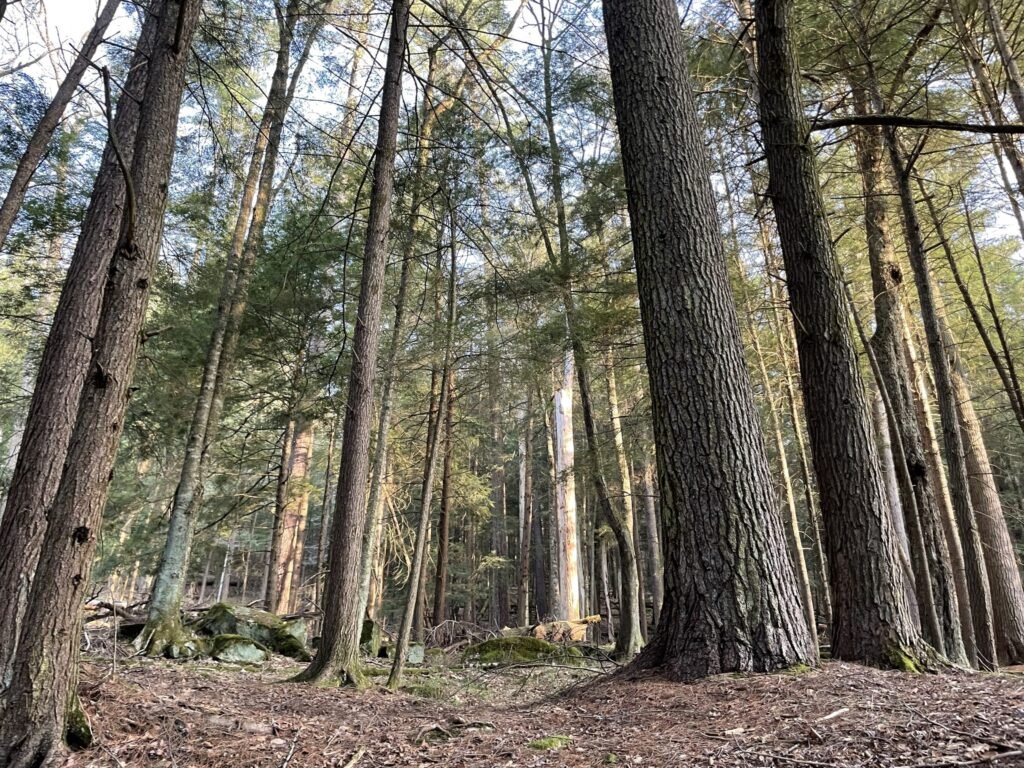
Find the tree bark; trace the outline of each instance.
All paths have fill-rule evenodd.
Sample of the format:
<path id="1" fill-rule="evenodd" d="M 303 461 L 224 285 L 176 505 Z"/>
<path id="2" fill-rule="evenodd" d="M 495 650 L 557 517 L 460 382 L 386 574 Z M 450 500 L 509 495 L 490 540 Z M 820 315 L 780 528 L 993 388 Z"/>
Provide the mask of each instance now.
<path id="1" fill-rule="evenodd" d="M 139 348 L 150 283 L 157 259 L 190 43 L 201 9 L 198 0 L 178 4 L 165 2 L 153 14 L 157 18 L 130 173 L 134 197 L 120 229 L 111 267 L 107 276 L 99 320 L 91 343 L 92 351 L 57 491 L 47 511 L 50 524 L 33 581 L 13 666 L 14 673 L 0 720 L 0 765 L 11 768 L 42 765 L 59 754 L 64 736 L 74 746 L 90 740 L 87 721 L 77 706 L 76 686 L 81 602 L 90 586 L 90 573 Z"/>
<path id="2" fill-rule="evenodd" d="M 902 511 L 910 531 L 909 541 L 914 565 L 915 589 L 925 639 L 951 660 L 960 662 L 972 658 L 974 653 L 974 636 L 969 605 L 959 605 L 950 553 L 942 528 L 941 515 L 927 470 L 923 443 L 915 413 L 912 382 L 903 357 L 903 275 L 893 245 L 886 202 L 883 131 L 878 128 L 861 128 L 856 132 L 854 141 L 864 194 L 866 236 L 875 312 L 875 333 L 869 341 L 886 397 L 891 436 L 903 465 L 896 468 L 902 486 Z M 869 95 L 863 83 L 853 83 L 854 107 L 859 114 L 869 114 Z M 871 82 L 870 87 L 877 91 L 877 84 Z"/>
<path id="3" fill-rule="evenodd" d="M 850 330 L 842 279 L 828 225 L 800 93 L 799 72 L 790 25 L 792 0 L 759 0 L 755 5 L 757 36 L 760 122 L 770 176 L 768 195 L 775 211 L 795 325 L 806 414 L 825 524 L 832 593 L 832 653 L 835 658 L 860 661 L 882 666 L 912 667 L 929 653 L 916 629 L 906 597 L 895 531 L 887 509 L 885 490 L 862 380 Z"/>
<path id="4" fill-rule="evenodd" d="M 744 363 L 738 321 L 730 291 L 709 166 L 691 89 L 677 7 L 673 0 L 604 0 L 604 19 L 630 214 L 652 403 L 662 505 L 665 561 L 665 600 L 656 634 L 635 662 L 638 668 L 661 667 L 672 677 L 689 679 L 730 671 L 765 671 L 817 660 L 803 617 L 780 518 L 751 385 Z"/>
<path id="5" fill-rule="evenodd" d="M 277 593 L 267 595 L 274 598 L 269 610 L 279 614 L 293 613 L 297 610 L 301 587 L 301 570 L 303 559 L 305 535 L 308 517 L 309 489 L 309 479 L 314 441 L 314 424 L 300 414 L 295 431 L 294 443 L 289 458 L 289 469 L 286 482 L 284 505 L 282 509 L 280 541 L 277 560 L 272 560 L 272 571 L 277 573 Z"/>
<path id="6" fill-rule="evenodd" d="M 449 541 L 451 533 L 452 499 L 452 475 L 454 452 L 453 434 L 454 428 L 455 378 L 454 366 L 449 368 L 448 375 L 448 400 L 444 415 L 444 451 L 439 519 L 438 524 L 438 543 L 433 610 L 433 623 L 436 627 L 447 619 L 447 595 L 449 587 Z"/>
<path id="7" fill-rule="evenodd" d="M 359 583 L 360 560 L 366 519 L 366 496 L 369 448 L 382 310 L 383 282 L 388 245 L 403 67 L 411 0 L 394 0 L 391 12 L 391 24 L 365 248 L 343 434 L 335 518 L 332 528 L 330 558 L 331 568 L 327 585 L 322 639 L 315 660 L 299 679 L 320 681 L 328 678 L 355 683 L 359 681 L 359 637 L 361 626 Z"/>
<path id="8" fill-rule="evenodd" d="M 522 427 L 523 433 L 520 443 L 520 457 L 521 475 L 519 507 L 520 505 L 519 578 L 517 609 L 519 626 L 526 626 L 530 624 L 530 594 L 531 548 L 534 519 L 533 464 L 533 401 L 532 388 L 528 388 L 525 410 Z"/>
<path id="9" fill-rule="evenodd" d="M 0 528 L 0 627 L 0 689 L 10 684 L 12 669 L 11 665 L 39 554 L 47 529 L 47 514 L 59 486 L 79 400 L 89 369 L 94 334 L 99 321 L 105 283 L 118 242 L 126 205 L 127 188 L 121 162 L 129 169 L 133 161 L 140 116 L 140 104 L 147 85 L 150 59 L 159 21 L 155 14 L 146 15 L 124 88 L 125 98 L 120 99 L 82 226 L 42 354 L 38 374 Z"/>
<path id="10" fill-rule="evenodd" d="M 103 38 L 120 5 L 120 0 L 106 0 L 92 29 L 86 38 L 53 99 L 34 130 L 25 151 L 19 160 L 6 194 L 0 207 L 0 251 L 4 245 L 23 202 L 32 178 L 42 161 L 48 146 L 67 108 L 79 86 L 83 75 L 90 65 Z"/>
<path id="11" fill-rule="evenodd" d="M 963 440 L 970 493 L 975 512 L 990 585 L 998 661 L 1011 665 L 1024 663 L 1024 593 L 1019 562 L 1009 530 L 982 432 L 982 426 L 974 407 L 966 371 L 958 353 L 958 347 L 944 319 L 940 316 L 940 324 L 951 367 L 953 388 L 958 411 L 960 432 Z"/>
<path id="12" fill-rule="evenodd" d="M 963 548 L 976 650 L 975 655 L 967 648 L 969 660 L 983 668 L 996 666 L 995 639 L 992 621 L 991 593 L 973 507 L 971 502 L 963 441 L 959 431 L 950 364 L 943 345 L 935 296 L 927 261 L 927 252 L 917 216 L 916 205 L 910 186 L 910 170 L 906 165 L 894 128 L 884 130 L 885 143 L 896 182 L 902 210 L 908 257 L 913 271 L 936 387 L 949 472 L 950 490 Z"/>

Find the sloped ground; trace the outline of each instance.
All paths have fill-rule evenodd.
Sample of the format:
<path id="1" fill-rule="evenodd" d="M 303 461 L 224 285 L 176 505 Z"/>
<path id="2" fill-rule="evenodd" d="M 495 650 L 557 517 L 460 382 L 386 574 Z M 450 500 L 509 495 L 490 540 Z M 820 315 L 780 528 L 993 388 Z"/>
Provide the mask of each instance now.
<path id="1" fill-rule="evenodd" d="M 84 666 L 82 696 L 97 736 L 96 747 L 70 757 L 67 766 L 134 766 L 272 768 L 407 766 L 830 766 L 1024 766 L 1024 676 L 999 674 L 914 675 L 833 663 L 806 673 L 757 676 L 723 676 L 688 685 L 645 679 L 599 678 L 594 672 L 522 667 L 502 671 L 440 667 L 410 675 L 407 689 L 394 695 L 378 687 L 359 692 L 280 682 L 299 668 L 275 662 L 255 672 L 212 663 L 173 663 L 132 660 L 112 672 L 109 661 Z"/>

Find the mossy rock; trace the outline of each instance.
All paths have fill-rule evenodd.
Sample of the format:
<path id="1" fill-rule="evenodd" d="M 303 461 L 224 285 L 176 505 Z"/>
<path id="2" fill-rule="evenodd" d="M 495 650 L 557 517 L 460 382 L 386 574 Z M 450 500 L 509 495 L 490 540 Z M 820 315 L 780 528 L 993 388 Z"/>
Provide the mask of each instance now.
<path id="1" fill-rule="evenodd" d="M 210 656 L 217 661 L 252 664 L 264 663 L 269 657 L 269 651 L 265 646 L 249 638 L 235 634 L 220 634 L 213 638 Z"/>
<path id="2" fill-rule="evenodd" d="M 287 621 L 268 611 L 223 603 L 218 603 L 208 609 L 195 625 L 196 630 L 203 634 L 215 637 L 219 635 L 237 635 L 256 642 L 273 652 L 305 662 L 311 661 L 312 657 L 306 646 L 307 639 L 305 622 L 301 620 Z"/>
<path id="3" fill-rule="evenodd" d="M 578 648 L 559 645 L 538 638 L 522 636 L 493 638 L 467 648 L 463 655 L 464 661 L 471 664 L 494 665 L 498 666 L 506 664 L 538 662 L 547 661 L 557 663 L 579 665 L 584 656 Z"/>

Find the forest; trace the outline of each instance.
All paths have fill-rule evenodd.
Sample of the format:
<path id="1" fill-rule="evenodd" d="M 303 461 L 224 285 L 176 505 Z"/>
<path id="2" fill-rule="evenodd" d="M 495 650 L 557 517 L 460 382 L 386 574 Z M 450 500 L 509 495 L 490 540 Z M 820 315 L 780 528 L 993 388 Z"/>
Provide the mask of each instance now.
<path id="1" fill-rule="evenodd" d="M 0 768 L 494 766 L 1024 766 L 1024 261 L 1024 6 L 1013 0 L 10 0 L 0 3 Z"/>

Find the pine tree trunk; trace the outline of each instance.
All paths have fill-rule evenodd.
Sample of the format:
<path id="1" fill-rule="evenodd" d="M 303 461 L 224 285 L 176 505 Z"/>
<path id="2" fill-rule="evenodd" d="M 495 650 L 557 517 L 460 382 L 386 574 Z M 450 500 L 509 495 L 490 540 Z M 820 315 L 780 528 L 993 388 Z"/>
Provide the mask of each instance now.
<path id="1" fill-rule="evenodd" d="M 652 620 L 655 628 L 659 625 L 664 596 L 663 591 L 663 572 L 661 538 L 661 527 L 657 511 L 657 495 L 655 467 L 653 462 L 648 461 L 644 466 L 643 478 L 644 486 L 644 505 L 647 531 L 649 588 L 652 599 Z"/>
<path id="2" fill-rule="evenodd" d="M 31 180 L 43 159 L 52 138 L 69 104 L 77 91 L 83 75 L 90 65 L 104 36 L 120 5 L 120 0 L 106 0 L 92 29 L 80 48 L 76 57 L 51 102 L 36 126 L 25 150 L 18 162 L 6 194 L 0 207 L 0 249 L 2 249 L 24 201 Z"/>
<path id="3" fill-rule="evenodd" d="M 453 366 L 448 373 L 448 400 L 444 417 L 444 451 L 439 518 L 438 523 L 438 543 L 433 610 L 433 625 L 437 626 L 447 619 L 447 600 L 449 585 L 449 547 L 451 531 L 452 499 L 452 476 L 454 452 L 453 434 L 454 424 L 455 384 L 455 371 Z"/>
<path id="4" fill-rule="evenodd" d="M 189 0 L 180 4 L 166 3 L 157 8 L 153 18 L 158 18 L 130 169 L 129 208 L 122 225 L 104 290 L 99 319 L 91 344 L 92 352 L 57 491 L 48 509 L 50 523 L 20 630 L 20 639 L 13 665 L 14 673 L 0 720 L 0 765 L 11 768 L 42 765 L 60 753 L 64 737 L 73 746 L 90 742 L 88 722 L 77 704 L 76 686 L 81 604 L 90 586 L 91 568 L 134 373 L 152 275 L 156 265 L 191 39 L 200 14 L 199 0 Z"/>
<path id="5" fill-rule="evenodd" d="M 915 627 L 899 561 L 897 539 L 887 507 L 885 491 L 871 421 L 850 328 L 842 279 L 829 229 L 801 98 L 799 72 L 794 50 L 791 0 L 760 0 L 755 3 L 757 38 L 760 122 L 770 176 L 768 195 L 775 211 L 795 325 L 806 415 L 825 525 L 832 594 L 832 653 L 835 658 L 862 661 L 875 665 L 904 667 L 921 659 L 928 653 Z"/>
<path id="6" fill-rule="evenodd" d="M 146 627 L 135 641 L 135 646 L 151 655 L 162 655 L 177 646 L 186 635 L 180 616 L 182 593 L 191 554 L 195 518 L 201 506 L 207 465 L 223 407 L 227 380 L 234 366 L 240 326 L 246 309 L 248 292 L 256 259 L 262 249 L 264 233 L 273 195 L 273 183 L 286 116 L 322 21 L 313 25 L 290 79 L 289 74 L 292 42 L 299 17 L 299 0 L 289 0 L 287 7 L 278 16 L 279 45 L 266 106 L 256 136 L 233 232 L 197 397 L 186 441 L 184 457 L 170 512 L 167 537 L 150 598 Z"/>
<path id="7" fill-rule="evenodd" d="M 965 633 L 963 624 L 970 616 L 970 606 L 959 606 L 952 563 L 942 526 L 942 517 L 927 470 L 923 443 L 915 413 L 912 382 L 902 354 L 903 333 L 902 270 L 896 257 L 889 224 L 884 162 L 885 145 L 881 128 L 866 127 L 855 132 L 855 145 L 865 199 L 865 225 L 874 299 L 875 331 L 869 342 L 886 398 L 886 407 L 891 423 L 891 437 L 902 465 L 895 468 L 902 485 L 902 511 L 910 531 L 909 542 L 914 567 L 915 591 L 925 639 L 951 660 L 959 662 L 972 658 L 974 637 L 969 621 Z M 855 112 L 865 115 L 870 114 L 868 89 L 856 82 L 853 87 Z M 876 91 L 877 85 L 869 80 L 868 88 Z"/>
<path id="8" fill-rule="evenodd" d="M 571 352 L 567 351 L 564 360 L 563 373 L 559 387 L 554 391 L 553 402 L 552 436 L 554 461 L 552 470 L 554 495 L 553 515 L 554 535 L 557 543 L 558 607 L 557 617 L 561 620 L 577 620 L 582 617 L 577 513 L 575 478 L 575 453 L 573 429 L 573 393 L 575 369 Z"/>
<path id="9" fill-rule="evenodd" d="M 984 669 L 996 666 L 995 644 L 990 587 L 973 507 L 970 498 L 964 446 L 959 432 L 951 368 L 942 341 L 935 295 L 930 276 L 926 249 L 917 216 L 916 205 L 910 187 L 910 169 L 906 167 L 894 128 L 886 128 L 883 134 L 896 182 L 903 215 L 908 257 L 913 271 L 935 381 L 949 472 L 950 490 L 963 548 L 974 633 L 975 649 L 966 648 L 969 660 Z"/>
<path id="10" fill-rule="evenodd" d="M 277 560 L 272 560 L 272 570 L 278 574 L 278 588 L 269 610 L 279 614 L 293 613 L 298 609 L 301 587 L 301 576 L 309 502 L 309 481 L 314 441 L 314 424 L 303 416 L 299 416 L 292 449 L 290 453 L 284 503 L 281 516 L 281 533 Z"/>
<path id="11" fill-rule="evenodd" d="M 665 598 L 657 633 L 635 662 L 638 667 L 660 667 L 675 678 L 694 678 L 730 671 L 767 671 L 817 659 L 801 613 L 750 381 L 744 365 L 738 321 L 730 291 L 708 162 L 691 89 L 677 7 L 673 0 L 604 0 L 604 19 L 628 199 L 650 384 L 662 506 L 665 561 Z"/>
<path id="12" fill-rule="evenodd" d="M 263 599 L 264 609 L 273 612 L 279 601 L 283 573 L 286 566 L 282 557 L 282 541 L 284 537 L 285 517 L 285 509 L 287 505 L 289 478 L 292 468 L 292 457 L 296 447 L 296 423 L 290 412 L 281 441 L 281 452 L 278 464 L 274 512 L 272 519 L 271 541 L 268 556 L 268 568 Z"/>
<path id="13" fill-rule="evenodd" d="M 519 579 L 517 607 L 518 626 L 528 626 L 530 622 L 530 579 L 533 530 L 534 526 L 533 457 L 533 396 L 531 387 L 527 394 L 522 430 L 523 434 L 520 444 L 520 459 L 521 473 L 519 506 L 520 504 Z"/>
<path id="14" fill-rule="evenodd" d="M 964 446 L 970 493 L 975 512 L 990 585 L 998 659 L 1002 664 L 1024 664 L 1024 587 L 1022 583 L 1020 565 L 1009 530 L 982 432 L 982 426 L 974 407 L 967 375 L 958 353 L 958 347 L 944 319 L 940 317 L 946 352 L 950 358 L 953 388 L 958 411 L 960 429 Z"/>
<path id="15" fill-rule="evenodd" d="M 395 646 L 395 657 L 387 684 L 389 689 L 396 690 L 400 685 L 407 654 L 415 610 L 424 582 L 431 504 L 437 459 L 449 403 L 449 388 L 453 363 L 453 348 L 456 317 L 456 293 L 457 271 L 456 214 L 453 208 L 450 212 L 449 275 L 447 297 L 447 317 L 445 333 L 444 360 L 440 376 L 441 382 L 440 392 L 437 401 L 437 413 L 428 429 L 428 441 L 420 499 L 419 522 L 408 586 L 408 593 L 404 614 Z"/>
<path id="16" fill-rule="evenodd" d="M 89 203 L 43 351 L 15 467 L 11 477 L 0 534 L 0 636 L 0 689 L 9 685 L 18 635 L 47 526 L 47 514 L 60 482 L 78 404 L 89 369 L 93 337 L 99 321 L 105 282 L 119 239 L 126 199 L 126 183 L 116 152 L 127 167 L 132 165 L 140 117 L 140 102 L 148 80 L 150 58 L 159 20 L 155 14 L 146 15 L 123 92 L 131 96 L 120 100 Z"/>
<path id="17" fill-rule="evenodd" d="M 343 434 L 335 518 L 332 528 L 330 558 L 331 570 L 327 581 L 323 633 L 314 663 L 299 677 L 304 680 L 339 679 L 344 682 L 359 683 L 359 636 L 361 627 L 359 575 L 366 516 L 366 497 L 369 449 L 382 310 L 385 265 L 387 253 L 406 37 L 410 12 L 410 0 L 393 0 L 392 14 L 366 239 Z"/>

